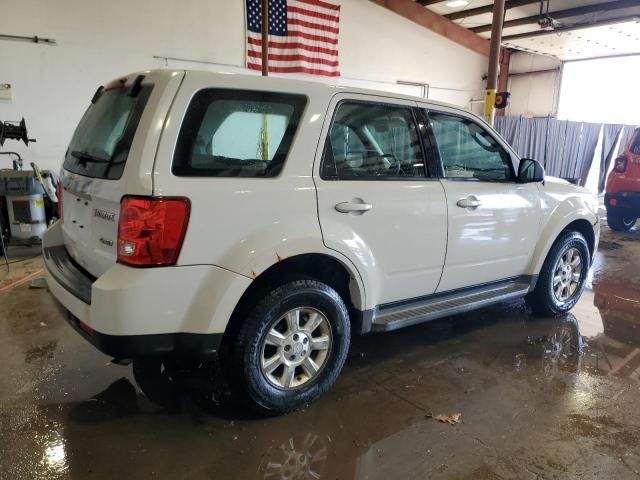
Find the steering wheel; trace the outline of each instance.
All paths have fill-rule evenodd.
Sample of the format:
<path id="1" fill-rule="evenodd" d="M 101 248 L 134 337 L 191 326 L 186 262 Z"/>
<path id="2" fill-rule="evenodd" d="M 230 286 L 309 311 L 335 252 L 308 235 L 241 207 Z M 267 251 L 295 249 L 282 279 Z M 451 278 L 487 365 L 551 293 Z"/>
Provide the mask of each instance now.
<path id="1" fill-rule="evenodd" d="M 486 151 L 492 153 L 498 152 L 499 151 L 497 146 L 492 144 L 488 141 L 485 138 L 486 133 L 480 131 L 476 131 L 471 135 L 478 145 Z"/>
<path id="2" fill-rule="evenodd" d="M 388 158 L 393 160 L 392 165 L 392 167 L 394 162 L 396 170 L 395 173 L 399 175 L 402 171 L 401 164 L 398 158 L 394 157 L 396 156 L 392 154 L 383 154 L 378 156 L 382 159 Z"/>

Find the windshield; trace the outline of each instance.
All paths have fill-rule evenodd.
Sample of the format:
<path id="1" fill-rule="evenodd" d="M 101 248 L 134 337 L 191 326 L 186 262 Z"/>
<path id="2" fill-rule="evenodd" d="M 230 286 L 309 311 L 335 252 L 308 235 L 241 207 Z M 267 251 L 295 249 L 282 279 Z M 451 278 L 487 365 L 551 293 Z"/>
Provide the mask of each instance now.
<path id="1" fill-rule="evenodd" d="M 138 94 L 132 97 L 130 88 L 119 88 L 106 91 L 93 103 L 88 108 L 75 131 L 66 154 L 63 168 L 68 171 L 89 177 L 116 180 L 122 176 L 132 142 L 143 111 L 153 87 L 149 85 L 143 85 Z"/>

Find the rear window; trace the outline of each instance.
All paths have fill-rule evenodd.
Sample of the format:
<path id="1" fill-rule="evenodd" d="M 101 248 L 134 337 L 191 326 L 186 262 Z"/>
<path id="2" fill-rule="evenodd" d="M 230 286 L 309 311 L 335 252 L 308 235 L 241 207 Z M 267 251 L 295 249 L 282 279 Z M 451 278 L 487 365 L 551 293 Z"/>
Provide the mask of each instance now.
<path id="1" fill-rule="evenodd" d="M 206 89 L 196 93 L 189 106 L 179 134 L 172 169 L 174 176 L 254 177 L 273 177 L 279 174 L 283 166 L 301 117 L 306 101 L 304 96 L 299 95 L 239 90 Z"/>
<path id="2" fill-rule="evenodd" d="M 104 91 L 95 102 L 91 104 L 85 113 L 75 131 L 65 157 L 63 168 L 68 171 L 93 178 L 116 180 L 122 176 L 137 127 L 153 87 L 152 85 L 144 84 L 135 96 L 131 97 L 131 88 L 120 88 Z"/>

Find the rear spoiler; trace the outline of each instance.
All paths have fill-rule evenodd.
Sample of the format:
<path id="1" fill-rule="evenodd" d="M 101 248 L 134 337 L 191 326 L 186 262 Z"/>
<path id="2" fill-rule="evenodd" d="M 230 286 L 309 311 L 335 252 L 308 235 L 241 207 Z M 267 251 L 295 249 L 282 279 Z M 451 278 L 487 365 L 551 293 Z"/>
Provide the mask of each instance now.
<path id="1" fill-rule="evenodd" d="M 112 81 L 105 86 L 99 86 L 91 99 L 91 103 L 94 104 L 96 103 L 105 91 L 113 90 L 117 89 L 126 88 L 126 86 L 128 79 L 127 77 Z M 129 93 L 129 97 L 135 98 L 139 93 L 141 89 L 141 84 L 145 77 L 145 76 L 141 74 L 136 77 L 131 85 L 131 89 Z"/>

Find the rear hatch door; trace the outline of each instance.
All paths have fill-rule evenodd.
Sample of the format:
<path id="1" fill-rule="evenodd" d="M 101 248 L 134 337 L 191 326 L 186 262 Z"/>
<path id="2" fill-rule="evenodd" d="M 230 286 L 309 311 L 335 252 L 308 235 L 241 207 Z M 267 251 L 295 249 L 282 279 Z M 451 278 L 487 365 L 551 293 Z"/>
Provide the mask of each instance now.
<path id="1" fill-rule="evenodd" d="M 185 72 L 158 71 L 136 73 L 113 81 L 98 89 L 73 136 L 66 154 L 61 174 L 63 222 L 63 235 L 66 248 L 73 259 L 93 276 L 99 277 L 117 261 L 117 239 L 120 202 L 123 195 L 151 195 L 153 191 L 152 175 L 157 147 L 167 113 Z"/>

